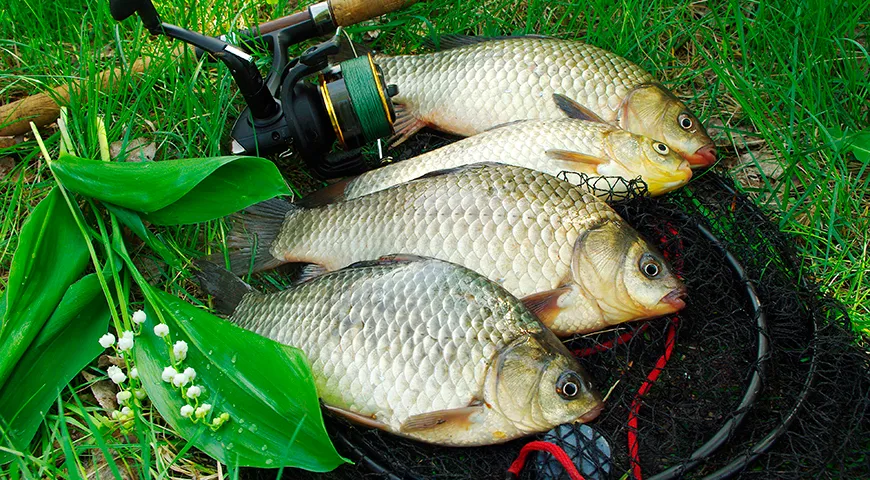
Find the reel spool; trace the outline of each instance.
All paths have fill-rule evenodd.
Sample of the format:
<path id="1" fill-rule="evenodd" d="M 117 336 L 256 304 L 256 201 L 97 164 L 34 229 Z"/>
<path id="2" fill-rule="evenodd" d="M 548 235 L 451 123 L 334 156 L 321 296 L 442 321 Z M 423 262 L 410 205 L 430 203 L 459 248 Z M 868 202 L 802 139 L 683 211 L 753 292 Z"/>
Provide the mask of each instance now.
<path id="1" fill-rule="evenodd" d="M 399 92 L 394 85 L 386 86 L 383 74 L 379 66 L 375 64 L 371 55 L 367 55 L 342 62 L 338 68 L 319 76 L 320 93 L 336 137 L 343 149 L 355 149 L 365 144 L 390 135 L 394 133 L 393 124 L 397 117 L 392 103 L 389 99 Z"/>
<path id="2" fill-rule="evenodd" d="M 120 22 L 137 12 L 150 33 L 180 40 L 197 48 L 198 55 L 206 55 L 227 65 L 247 105 L 232 128 L 230 149 L 233 154 L 256 155 L 280 154 L 292 148 L 303 158 L 314 175 L 322 179 L 357 175 L 371 168 L 359 149 L 365 145 L 392 134 L 396 114 L 390 98 L 399 92 L 395 86 L 387 86 L 382 72 L 369 55 L 346 61 L 337 66 L 330 66 L 329 57 L 340 52 L 339 35 L 310 48 L 297 58 L 288 58 L 288 47 L 338 30 L 342 26 L 395 10 L 415 0 L 330 0 L 309 6 L 306 10 L 232 35 L 243 46 L 237 47 L 226 42 L 228 36 L 210 37 L 163 22 L 150 0 L 109 0 L 113 17 Z M 264 79 L 246 48 L 270 49 L 273 60 L 269 76 Z M 337 139 L 345 153 L 330 153 Z"/>
<path id="3" fill-rule="evenodd" d="M 684 189 L 655 199 L 618 195 L 614 192 L 643 192 L 642 186 L 627 182 L 624 188 L 613 188 L 606 179 L 589 181 L 588 186 L 598 193 L 612 193 L 618 213 L 670 257 L 689 285 L 691 301 L 679 318 L 626 324 L 617 331 L 576 338 L 567 346 L 578 355 L 597 386 L 613 386 L 605 411 L 589 427 L 606 440 L 609 450 L 598 446 L 598 438 L 581 432 L 559 435 L 555 442 L 545 436 L 520 439 L 505 444 L 471 448 L 440 447 L 407 440 L 325 415 L 325 424 L 339 451 L 357 463 L 323 474 L 294 471 L 281 477 L 299 480 L 391 479 L 504 479 L 508 468 L 532 440 L 546 440 L 563 448 L 584 477 L 591 480 L 686 478 L 717 480 L 728 478 L 868 478 L 867 441 L 870 436 L 870 357 L 857 346 L 846 314 L 837 303 L 823 296 L 807 276 L 794 252 L 794 241 L 748 199 L 735 190 L 732 182 L 709 171 Z M 550 453 L 533 453 L 517 476 L 521 480 L 566 479 L 566 472 Z M 423 132 L 396 149 L 396 158 L 405 158 L 450 142 L 449 137 Z M 244 480 L 275 479 L 273 470 L 250 470 L 241 475 Z M 662 369 L 658 368 L 660 358 L 670 358 Z M 652 372 L 661 374 L 650 382 Z"/>

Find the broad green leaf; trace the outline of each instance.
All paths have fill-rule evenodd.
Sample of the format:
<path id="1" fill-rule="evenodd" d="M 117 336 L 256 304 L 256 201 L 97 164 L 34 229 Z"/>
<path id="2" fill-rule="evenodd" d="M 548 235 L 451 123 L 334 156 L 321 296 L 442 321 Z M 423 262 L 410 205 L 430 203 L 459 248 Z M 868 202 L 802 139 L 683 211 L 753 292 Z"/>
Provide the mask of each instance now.
<path id="1" fill-rule="evenodd" d="M 181 270 L 181 262 L 177 255 L 165 245 L 162 239 L 150 232 L 146 227 L 137 213 L 121 207 L 107 203 L 102 204 L 123 224 L 127 227 L 142 240 L 169 265 Z"/>
<path id="2" fill-rule="evenodd" d="M 870 129 L 865 129 L 855 134 L 850 145 L 852 152 L 859 161 L 865 164 L 870 163 Z"/>
<path id="3" fill-rule="evenodd" d="M 70 287 L 51 316 L 11 373 L 9 382 L 0 391 L 0 428 L 7 434 L 0 439 L 0 446 L 6 447 L 25 452 L 45 414 L 66 384 L 103 350 L 96 340 L 107 331 L 110 313 L 97 276 L 92 274 L 83 278 Z M 7 463 L 13 459 L 12 454 L 0 450 L 0 465 Z"/>
<path id="4" fill-rule="evenodd" d="M 167 293 L 154 291 L 153 295 L 166 307 L 160 309 L 169 327 L 172 341 L 184 340 L 190 348 L 184 367 L 193 367 L 197 373 L 195 384 L 202 386 L 204 391 L 201 401 L 215 405 L 212 414 L 229 413 L 231 420 L 215 432 L 180 415 L 180 408 L 186 404 L 179 392 L 161 379 L 163 368 L 170 365 L 167 345 L 152 330 L 157 318 L 154 304 L 147 303 L 148 326 L 138 338 L 134 351 L 140 377 L 154 406 L 173 428 L 197 447 L 220 461 L 232 466 L 250 466 L 272 468 L 291 466 L 317 472 L 330 471 L 346 460 L 339 456 L 326 433 L 312 376 L 304 354 L 297 349 L 283 345 L 238 327 L 191 305 Z"/>
<path id="5" fill-rule="evenodd" d="M 70 285 L 79 278 L 88 261 L 88 252 L 86 244 L 60 191 L 56 186 L 36 207 L 22 228 L 19 238 L 19 244 L 12 261 L 6 293 L 6 310 L 0 325 L 0 350 L 3 354 L 0 358 L 0 389 L 5 384 L 10 372 L 47 320 Z"/>
<path id="6" fill-rule="evenodd" d="M 163 225 L 197 223 L 225 216 L 258 202 L 280 195 L 288 195 L 290 191 L 274 164 L 264 158 L 232 156 L 137 163 L 96 161 L 68 155 L 63 155 L 50 166 L 65 187 L 80 194 L 145 214 L 144 218 L 153 223 Z"/>

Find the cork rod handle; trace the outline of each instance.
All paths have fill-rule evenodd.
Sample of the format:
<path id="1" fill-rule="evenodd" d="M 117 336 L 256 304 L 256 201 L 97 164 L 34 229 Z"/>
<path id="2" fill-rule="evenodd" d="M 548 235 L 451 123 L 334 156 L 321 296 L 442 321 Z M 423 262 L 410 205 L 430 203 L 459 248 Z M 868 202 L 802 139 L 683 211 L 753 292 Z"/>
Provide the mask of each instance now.
<path id="1" fill-rule="evenodd" d="M 329 0 L 329 4 L 335 24 L 338 26 L 349 26 L 390 12 L 398 10 L 417 2 L 417 0 Z"/>

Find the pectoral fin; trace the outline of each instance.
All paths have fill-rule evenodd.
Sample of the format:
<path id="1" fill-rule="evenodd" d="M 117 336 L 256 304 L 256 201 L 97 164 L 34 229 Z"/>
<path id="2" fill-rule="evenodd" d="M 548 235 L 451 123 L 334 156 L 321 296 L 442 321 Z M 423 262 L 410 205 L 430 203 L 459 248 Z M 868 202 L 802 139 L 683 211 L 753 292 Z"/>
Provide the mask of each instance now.
<path id="1" fill-rule="evenodd" d="M 418 432 L 440 427 L 462 429 L 466 430 L 479 421 L 485 410 L 485 405 L 473 405 L 455 409 L 434 411 L 409 417 L 401 424 L 400 431 L 404 433 Z"/>
<path id="2" fill-rule="evenodd" d="M 563 95 L 556 93 L 553 94 L 553 98 L 557 105 L 568 117 L 576 119 L 602 123 L 608 123 L 586 107 Z"/>
<path id="3" fill-rule="evenodd" d="M 609 160 L 599 157 L 594 156 L 571 151 L 551 149 L 544 152 L 548 157 L 552 159 L 575 163 L 581 163 L 593 166 L 597 166 L 602 164 L 609 163 Z"/>
<path id="4" fill-rule="evenodd" d="M 323 406 L 330 412 L 347 419 L 354 423 L 373 428 L 384 430 L 388 430 L 387 425 L 370 416 L 366 416 L 338 407 L 323 404 Z"/>
<path id="5" fill-rule="evenodd" d="M 570 287 L 561 287 L 559 288 L 537 293 L 527 296 L 521 299 L 523 303 L 532 313 L 536 314 L 542 323 L 549 328 L 553 325 L 555 319 L 561 311 L 561 307 L 559 307 L 558 302 L 559 298 L 564 294 L 570 291 Z"/>

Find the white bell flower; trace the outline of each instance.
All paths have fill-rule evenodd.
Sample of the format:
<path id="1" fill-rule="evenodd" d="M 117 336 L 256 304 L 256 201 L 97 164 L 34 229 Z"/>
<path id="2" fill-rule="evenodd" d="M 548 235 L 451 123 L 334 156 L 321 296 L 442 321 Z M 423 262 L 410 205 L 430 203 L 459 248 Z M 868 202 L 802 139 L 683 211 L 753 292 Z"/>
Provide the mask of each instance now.
<path id="1" fill-rule="evenodd" d="M 141 324 L 145 322 L 147 319 L 145 312 L 141 310 L 136 310 L 133 314 L 131 319 L 133 323 L 137 324 Z"/>
<path id="2" fill-rule="evenodd" d="M 162 338 L 169 334 L 169 326 L 163 323 L 161 323 L 157 325 L 153 328 L 155 335 Z"/>
<path id="3" fill-rule="evenodd" d="M 186 394 L 188 398 L 194 399 L 200 396 L 202 392 L 200 387 L 196 385 L 192 385 L 192 386 L 188 388 Z"/>
<path id="4" fill-rule="evenodd" d="M 177 360 L 182 361 L 186 358 L 188 350 L 188 344 L 182 340 L 178 340 L 173 346 L 173 352 Z"/>
<path id="5" fill-rule="evenodd" d="M 115 344 L 115 339 L 114 335 L 110 333 L 107 333 L 102 336 L 101 336 L 99 340 L 99 344 L 104 348 L 108 348 Z"/>
<path id="6" fill-rule="evenodd" d="M 162 373 L 161 377 L 164 382 L 170 382 L 172 381 L 174 376 L 178 374 L 178 373 L 173 367 L 169 366 L 165 367 Z"/>

